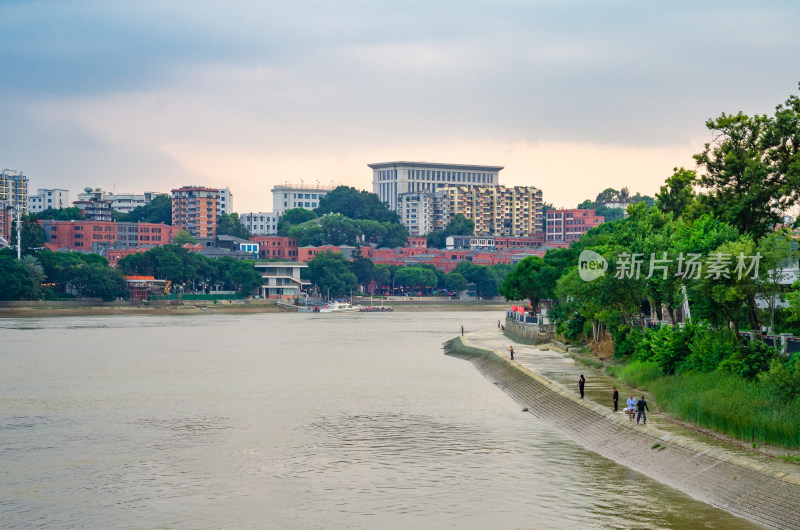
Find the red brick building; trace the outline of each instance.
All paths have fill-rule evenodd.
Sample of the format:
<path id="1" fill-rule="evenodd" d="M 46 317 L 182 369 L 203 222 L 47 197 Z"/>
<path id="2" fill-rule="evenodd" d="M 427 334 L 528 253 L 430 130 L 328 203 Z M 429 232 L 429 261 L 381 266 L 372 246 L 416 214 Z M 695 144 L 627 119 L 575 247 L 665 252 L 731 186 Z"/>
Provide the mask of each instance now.
<path id="1" fill-rule="evenodd" d="M 143 246 L 158 246 L 171 243 L 174 235 L 180 229 L 160 223 L 119 223 L 111 221 L 66 221 L 40 220 L 40 224 L 43 228 L 45 243 L 50 248 L 66 248 L 91 252 L 98 252 L 102 249 L 110 247 L 124 248 L 133 248 Z"/>
<path id="2" fill-rule="evenodd" d="M 298 256 L 298 242 L 290 237 L 255 235 L 248 240 L 259 244 L 259 259 L 277 259 L 286 261 L 295 260 L 299 261 Z"/>
<path id="3" fill-rule="evenodd" d="M 562 210 L 551 210 L 547 211 L 546 220 L 546 242 L 571 242 L 577 240 L 585 233 L 589 230 L 598 226 L 604 222 L 604 217 L 596 214 L 596 210 L 590 209 L 564 209 Z"/>
<path id="4" fill-rule="evenodd" d="M 172 225 L 188 231 L 193 237 L 216 237 L 217 221 L 217 212 L 220 193 L 219 189 L 187 186 L 171 190 L 172 196 Z"/>

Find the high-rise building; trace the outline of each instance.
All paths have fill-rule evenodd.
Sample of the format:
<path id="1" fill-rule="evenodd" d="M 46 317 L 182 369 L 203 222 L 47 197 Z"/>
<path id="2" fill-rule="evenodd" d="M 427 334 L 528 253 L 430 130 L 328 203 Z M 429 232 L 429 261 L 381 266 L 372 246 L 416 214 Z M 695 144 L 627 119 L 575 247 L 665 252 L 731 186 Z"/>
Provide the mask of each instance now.
<path id="1" fill-rule="evenodd" d="M 0 174 L 0 207 L 9 207 L 13 208 L 18 206 L 21 214 L 28 214 L 28 179 L 22 172 L 9 169 L 4 169 Z"/>
<path id="2" fill-rule="evenodd" d="M 186 230 L 194 237 L 214 237 L 217 229 L 219 190 L 215 188 L 210 188 L 191 186 L 185 186 L 181 188 L 172 190 L 172 224 Z"/>
<path id="3" fill-rule="evenodd" d="M 431 163 L 421 162 L 388 162 L 384 163 L 367 164 L 373 171 L 373 192 L 392 210 L 397 210 L 399 205 L 398 199 L 401 194 L 425 191 L 434 192 L 447 185 L 474 186 L 494 186 L 498 184 L 499 173 L 503 166 L 487 166 Z"/>
<path id="4" fill-rule="evenodd" d="M 560 209 L 560 210 L 547 210 L 546 236 L 547 242 L 569 242 L 577 240 L 590 229 L 600 225 L 604 222 L 604 217 L 596 214 L 596 210 L 590 209 Z"/>
<path id="5" fill-rule="evenodd" d="M 542 211 L 542 192 L 538 188 L 519 186 L 510 187 L 500 186 L 472 186 L 450 185 L 442 189 L 450 198 L 450 217 L 461 214 L 475 223 L 475 235 L 494 236 L 528 236 L 541 231 Z"/>
<path id="6" fill-rule="evenodd" d="M 334 188 L 320 185 L 311 186 L 297 185 L 285 183 L 272 188 L 273 204 L 273 212 L 279 219 L 286 210 L 295 208 L 316 209 L 319 205 L 319 200 Z"/>
<path id="7" fill-rule="evenodd" d="M 400 220 L 408 229 L 411 236 L 424 236 L 433 231 L 445 229 L 450 219 L 450 199 L 448 194 L 441 191 L 436 192 L 420 191 L 422 192 L 403 193 L 398 196 L 398 207 L 396 211 Z"/>
<path id="8" fill-rule="evenodd" d="M 232 203 L 233 195 L 229 188 L 218 188 L 219 192 L 219 198 L 217 208 L 217 215 L 227 214 L 231 214 L 233 212 Z"/>
<path id="9" fill-rule="evenodd" d="M 31 214 L 41 212 L 48 209 L 61 209 L 70 206 L 69 195 L 69 190 L 63 189 L 39 189 L 36 195 L 28 195 L 28 212 Z"/>

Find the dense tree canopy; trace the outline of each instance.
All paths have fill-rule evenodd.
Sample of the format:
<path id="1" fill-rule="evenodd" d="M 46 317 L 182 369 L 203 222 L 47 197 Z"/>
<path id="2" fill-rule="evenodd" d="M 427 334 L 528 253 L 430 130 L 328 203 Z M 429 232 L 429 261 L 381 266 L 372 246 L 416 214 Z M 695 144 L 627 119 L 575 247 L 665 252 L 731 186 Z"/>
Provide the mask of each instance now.
<path id="1" fill-rule="evenodd" d="M 219 217 L 217 227 L 217 235 L 227 235 L 236 237 L 247 240 L 251 237 L 251 233 L 240 221 L 238 213 L 233 213 L 229 214 L 221 214 Z"/>
<path id="2" fill-rule="evenodd" d="M 143 206 L 137 207 L 127 214 L 119 218 L 119 221 L 128 222 L 139 222 L 172 224 L 172 201 L 170 195 L 158 195 L 153 197 L 150 203 Z"/>
<path id="3" fill-rule="evenodd" d="M 331 213 L 338 213 L 350 218 L 362 220 L 366 219 L 381 222 L 398 223 L 399 221 L 396 213 L 388 208 L 386 204 L 382 203 L 376 194 L 346 186 L 339 186 L 320 199 L 319 206 L 315 211 L 319 215 Z"/>
<path id="4" fill-rule="evenodd" d="M 349 296 L 351 292 L 358 290 L 358 279 L 343 256 L 336 253 L 324 252 L 315 256 L 308 264 L 308 278 L 317 288 L 320 295 L 333 298 Z"/>
<path id="5" fill-rule="evenodd" d="M 469 236 L 474 234 L 475 224 L 472 220 L 467 218 L 462 214 L 456 214 L 450 221 L 443 231 L 438 231 L 430 232 L 427 237 L 428 241 L 428 246 L 432 248 L 445 248 L 446 244 L 446 238 L 449 236 Z"/>

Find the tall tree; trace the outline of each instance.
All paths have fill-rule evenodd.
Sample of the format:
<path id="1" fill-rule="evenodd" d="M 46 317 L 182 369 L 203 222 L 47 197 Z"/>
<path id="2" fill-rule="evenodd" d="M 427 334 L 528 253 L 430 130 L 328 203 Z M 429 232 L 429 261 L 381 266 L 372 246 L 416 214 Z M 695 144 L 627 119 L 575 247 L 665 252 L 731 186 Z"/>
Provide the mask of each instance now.
<path id="1" fill-rule="evenodd" d="M 139 222 L 172 224 L 172 201 L 170 196 L 166 195 L 157 195 L 146 205 L 137 207 L 130 212 L 118 220 L 125 222 Z"/>
<path id="2" fill-rule="evenodd" d="M 340 253 L 324 252 L 315 256 L 308 264 L 309 279 L 320 289 L 320 295 L 329 296 L 333 298 L 345 296 L 358 289 L 358 280 L 345 259 Z"/>
<path id="3" fill-rule="evenodd" d="M 230 214 L 222 214 L 219 216 L 217 228 L 217 235 L 227 235 L 237 237 L 243 239 L 249 239 L 251 235 L 250 231 L 240 221 L 238 213 L 232 213 Z"/>
<path id="4" fill-rule="evenodd" d="M 670 212 L 679 217 L 695 199 L 694 187 L 698 179 L 695 171 L 689 170 L 682 168 L 673 168 L 673 175 L 669 177 L 656 195 L 657 203 L 658 208 L 663 212 Z"/>
<path id="5" fill-rule="evenodd" d="M 399 223 L 398 215 L 383 203 L 376 194 L 346 186 L 339 186 L 320 199 L 319 206 L 315 211 L 320 215 L 328 213 L 338 213 L 353 219 L 369 219 L 381 222 Z"/>

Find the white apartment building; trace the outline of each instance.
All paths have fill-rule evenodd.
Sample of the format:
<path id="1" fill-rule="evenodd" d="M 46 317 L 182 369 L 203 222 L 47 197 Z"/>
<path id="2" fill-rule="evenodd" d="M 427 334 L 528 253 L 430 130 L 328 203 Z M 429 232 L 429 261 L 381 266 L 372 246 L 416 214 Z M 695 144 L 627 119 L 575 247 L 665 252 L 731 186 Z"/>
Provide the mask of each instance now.
<path id="1" fill-rule="evenodd" d="M 220 190 L 219 191 L 219 195 L 217 203 L 217 216 L 224 214 L 231 214 L 233 211 L 232 203 L 233 195 L 229 188 L 221 188 L 221 187 L 216 189 Z"/>
<path id="2" fill-rule="evenodd" d="M 407 227 L 411 236 L 424 236 L 433 231 L 444 230 L 450 220 L 450 198 L 446 193 L 438 192 L 421 191 L 421 192 L 399 194 L 397 212 L 401 222 Z"/>
<path id="3" fill-rule="evenodd" d="M 161 195 L 170 195 L 166 193 L 149 191 L 138 194 L 134 193 L 120 193 L 104 191 L 99 188 L 93 189 L 86 187 L 83 193 L 78 193 L 78 201 L 82 201 L 99 200 L 111 203 L 111 209 L 126 214 L 140 206 L 144 206 L 150 203 L 154 197 Z M 98 193 L 100 194 L 98 200 Z"/>
<path id="4" fill-rule="evenodd" d="M 71 206 L 69 199 L 69 190 L 63 189 L 39 189 L 36 195 L 28 195 L 28 214 L 39 213 L 49 208 L 60 209 Z"/>
<path id="5" fill-rule="evenodd" d="M 4 169 L 0 174 L 0 206 L 5 207 L 19 207 L 21 214 L 27 214 L 28 202 L 28 178 L 22 172 L 9 169 Z"/>
<path id="6" fill-rule="evenodd" d="M 373 171 L 373 192 L 392 210 L 398 210 L 398 199 L 401 194 L 425 191 L 435 192 L 446 185 L 479 186 L 491 186 L 498 185 L 499 179 L 499 172 L 504 168 L 500 166 L 488 166 L 415 162 L 398 162 L 367 164 Z"/>
<path id="7" fill-rule="evenodd" d="M 507 187 L 498 185 L 492 186 L 476 186 L 448 185 L 441 190 L 450 196 L 450 216 L 461 214 L 475 223 L 475 235 L 494 236 L 529 236 L 541 232 L 543 203 L 541 190 L 531 186 L 519 186 Z"/>
<path id="8" fill-rule="evenodd" d="M 277 227 L 280 217 L 273 212 L 249 212 L 240 214 L 239 215 L 240 222 L 254 235 L 277 235 Z"/>
<path id="9" fill-rule="evenodd" d="M 295 208 L 316 209 L 319 205 L 319 200 L 334 188 L 326 186 L 316 185 L 312 186 L 296 185 L 286 183 L 272 188 L 273 204 L 273 213 L 280 218 L 286 210 Z"/>

